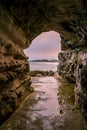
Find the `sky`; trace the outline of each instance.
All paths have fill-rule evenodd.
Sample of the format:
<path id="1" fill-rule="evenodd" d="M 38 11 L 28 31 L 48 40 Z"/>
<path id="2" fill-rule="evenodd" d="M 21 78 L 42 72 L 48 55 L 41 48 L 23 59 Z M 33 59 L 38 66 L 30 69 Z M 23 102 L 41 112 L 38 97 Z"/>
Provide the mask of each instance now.
<path id="1" fill-rule="evenodd" d="M 29 60 L 42 59 L 58 59 L 58 54 L 61 50 L 61 41 L 60 34 L 54 31 L 50 31 L 48 32 L 44 32 L 39 35 L 34 39 L 29 47 L 30 48 L 25 49 L 24 52 L 27 57 L 29 57 Z"/>

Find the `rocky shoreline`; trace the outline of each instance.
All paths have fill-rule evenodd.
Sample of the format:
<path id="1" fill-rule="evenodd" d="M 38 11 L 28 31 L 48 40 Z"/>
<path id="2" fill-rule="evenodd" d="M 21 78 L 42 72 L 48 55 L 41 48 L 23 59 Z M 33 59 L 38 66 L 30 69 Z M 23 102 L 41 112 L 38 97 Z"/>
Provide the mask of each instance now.
<path id="1" fill-rule="evenodd" d="M 1 124 L 7 120 L 17 109 L 23 101 L 28 95 L 34 91 L 32 87 L 31 75 L 32 77 L 39 76 L 37 77 L 46 76 L 50 76 L 54 75 L 54 72 L 52 71 L 38 71 L 40 70 L 32 71 L 28 72 L 29 68 L 28 63 L 27 65 L 27 69 L 26 66 L 25 67 L 23 66 L 27 64 L 26 63 L 26 61 L 24 65 L 23 63 L 22 62 L 21 66 L 16 65 L 13 70 L 14 70 L 14 73 L 16 68 L 17 72 L 19 72 L 21 73 L 18 73 L 18 77 L 16 80 L 16 77 L 11 80 L 13 81 L 9 80 L 11 81 L 7 83 L 7 87 L 6 86 L 5 84 L 6 89 L 5 87 L 4 89 L 3 86 L 4 84 L 1 84 L 1 85 L 3 89 L 3 92 L 1 89 L 0 102 L 0 116 L 1 116 L 0 120 L 0 124 Z M 7 72 L 8 75 L 9 73 L 11 77 L 11 73 L 13 77 L 14 74 L 12 73 L 10 68 L 6 68 L 6 66 L 4 66 L 5 70 L 5 74 Z M 3 76 L 2 76 L 3 68 L 2 71 L 0 74 L 1 78 L 0 77 L 0 81 L 2 77 L 3 78 L 2 80 L 5 80 L 5 77 L 3 72 Z M 9 67 L 11 67 L 10 65 Z M 24 68 L 24 70 L 22 69 Z M 8 90 L 7 88 L 8 87 Z"/>
<path id="2" fill-rule="evenodd" d="M 73 83 L 75 83 L 75 100 L 76 104 L 79 108 L 85 119 L 87 122 L 87 1 L 85 0 L 67 0 L 63 1 L 59 0 L 52 1 L 46 0 L 37 0 L 39 1 L 33 0 L 23 0 L 25 1 L 17 0 L 13 1 L 7 0 L 0 0 L 0 124 L 6 120 L 20 105 L 26 96 L 30 93 L 31 89 L 31 78 L 29 74 L 30 70 L 29 68 L 29 64 L 25 55 L 23 51 L 25 48 L 29 47 L 32 42 L 33 39 L 37 37 L 40 33 L 48 31 L 54 30 L 60 33 L 61 41 L 61 52 L 59 55 L 59 62 L 58 71 L 61 76 L 69 81 Z M 37 76 L 45 75 L 42 72 Z"/>
<path id="3" fill-rule="evenodd" d="M 35 71 L 31 71 L 30 70 L 29 75 L 32 77 L 39 76 L 37 77 L 46 76 L 52 76 L 56 73 L 54 71 L 50 70 L 51 71 L 46 71 L 34 70 Z"/>
<path id="4" fill-rule="evenodd" d="M 32 77 L 32 85 L 35 91 L 31 94 L 27 96 L 27 98 L 23 101 L 21 105 L 18 109 L 0 128 L 0 130 L 19 129 L 24 130 L 33 130 L 31 129 L 38 130 L 36 129 L 40 130 L 44 129 L 45 130 L 67 130 L 87 130 L 87 125 L 84 119 L 79 110 L 76 106 L 75 103 L 74 84 L 67 82 L 60 76 L 59 77 L 58 73 L 56 73 L 52 76 L 38 76 L 38 73 L 37 76 Z M 57 93 L 55 93 L 57 100 L 57 105 L 59 102 L 59 106 L 58 111 L 56 114 L 50 115 L 48 113 L 52 112 L 54 108 L 54 106 L 52 106 L 52 111 L 48 112 L 48 109 L 47 112 L 48 116 L 44 111 L 46 111 L 47 107 L 48 104 L 49 107 L 47 100 L 49 100 L 48 96 L 54 91 L 56 91 L 57 90 Z M 54 96 L 50 95 L 50 100 L 52 100 L 52 97 L 54 102 Z M 48 91 L 48 95 L 47 94 L 45 89 L 48 87 L 49 91 Z M 52 86 L 48 86 L 49 84 L 52 85 L 53 84 L 52 88 L 50 90 L 50 87 Z M 42 107 L 43 102 L 45 108 Z M 54 89 L 56 85 L 57 89 L 55 89 Z M 47 101 L 47 104 L 45 104 L 46 103 Z M 56 112 L 55 110 L 54 113 Z M 54 84 L 56 83 L 58 84 Z M 46 93 L 46 96 L 45 94 Z M 56 109 L 56 106 L 55 107 Z M 46 114 L 43 114 L 44 113 Z"/>
<path id="5" fill-rule="evenodd" d="M 86 49 L 83 51 L 77 52 L 73 50 L 74 51 L 68 50 L 63 51 L 59 54 L 58 58 L 59 56 L 59 62 L 58 71 L 61 76 L 68 81 L 69 81 L 75 84 L 74 88 L 75 90 L 75 101 L 80 110 L 83 115 L 86 121 L 87 119 L 87 91 L 86 87 L 87 81 L 87 54 Z"/>

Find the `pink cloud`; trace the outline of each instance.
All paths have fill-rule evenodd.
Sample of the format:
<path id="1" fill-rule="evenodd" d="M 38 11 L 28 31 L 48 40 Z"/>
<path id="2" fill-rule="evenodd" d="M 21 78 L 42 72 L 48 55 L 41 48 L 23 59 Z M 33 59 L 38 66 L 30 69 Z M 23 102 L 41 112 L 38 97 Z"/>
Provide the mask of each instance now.
<path id="1" fill-rule="evenodd" d="M 53 31 L 48 31 L 50 32 L 46 32 L 42 33 L 32 41 L 32 43 L 29 48 L 25 49 L 24 51 L 26 55 L 30 57 L 30 59 L 37 59 L 41 58 L 39 59 L 44 58 L 55 58 L 57 59 L 58 54 L 61 50 L 61 43 L 60 43 L 61 41 L 60 36 L 57 32 Z"/>

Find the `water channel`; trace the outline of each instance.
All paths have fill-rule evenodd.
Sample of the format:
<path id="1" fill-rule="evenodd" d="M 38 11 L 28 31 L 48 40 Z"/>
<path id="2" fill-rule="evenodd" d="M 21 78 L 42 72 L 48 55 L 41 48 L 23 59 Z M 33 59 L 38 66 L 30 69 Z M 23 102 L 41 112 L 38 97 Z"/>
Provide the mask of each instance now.
<path id="1" fill-rule="evenodd" d="M 0 130 L 87 130 L 87 127 L 85 122 L 81 115 L 77 109 L 72 109 L 72 106 L 69 106 L 65 105 L 65 108 L 62 108 L 63 109 L 61 113 L 61 107 L 61 106 L 58 99 L 58 92 L 60 84 L 60 83 L 55 77 L 49 76 L 45 76 L 47 77 L 33 77 L 32 80 L 32 86 L 33 86 L 35 91 L 27 97 L 18 110 L 0 127 Z"/>

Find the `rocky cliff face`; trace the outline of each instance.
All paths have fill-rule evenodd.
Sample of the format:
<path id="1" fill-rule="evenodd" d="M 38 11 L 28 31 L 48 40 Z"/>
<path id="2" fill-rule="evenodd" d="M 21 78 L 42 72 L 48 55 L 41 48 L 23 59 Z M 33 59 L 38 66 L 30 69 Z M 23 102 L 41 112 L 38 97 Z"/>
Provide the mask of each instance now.
<path id="1" fill-rule="evenodd" d="M 24 46 L 25 39 L 20 31 L 17 30 L 16 27 L 11 20 L 11 17 L 9 16 L 7 11 L 2 7 L 0 7 L 0 124 L 7 118 L 9 117 L 11 113 L 13 113 L 20 104 L 23 99 L 30 93 L 30 88 L 31 80 L 29 74 L 28 76 L 29 69 L 29 65 L 25 56 L 23 52 L 23 48 L 25 45 Z"/>
<path id="2" fill-rule="evenodd" d="M 65 41 L 66 40 L 67 42 L 62 43 L 64 49 L 64 45 L 72 48 L 80 46 L 85 46 L 87 42 L 87 27 L 86 23 L 87 19 L 87 1 L 85 0 L 63 0 L 65 1 L 60 0 L 56 0 L 52 1 L 48 0 L 17 0 L 13 1 L 7 0 L 1 0 L 1 1 L 5 6 L 8 11 L 9 9 L 10 14 L 13 16 L 14 20 L 18 27 L 21 27 L 25 35 L 29 42 L 30 41 L 34 39 L 34 38 L 42 32 L 52 30 L 59 32 L 64 40 L 61 41 Z"/>
<path id="3" fill-rule="evenodd" d="M 79 53 L 78 56 L 78 62 L 76 72 L 76 83 L 75 88 L 76 102 L 78 106 L 79 104 L 79 107 L 81 111 L 81 112 L 85 118 L 87 122 L 87 51 L 83 51 Z"/>
<path id="4" fill-rule="evenodd" d="M 58 59 L 59 57 L 59 62 L 58 71 L 59 73 L 62 77 L 70 82 L 74 82 L 75 84 L 75 96 L 76 106 L 78 106 L 80 108 L 81 112 L 86 120 L 87 122 L 87 50 L 86 49 L 79 52 L 73 50 L 69 50 L 63 51 L 59 54 Z"/>
<path id="5" fill-rule="evenodd" d="M 59 53 L 58 60 L 59 58 L 59 62 L 58 71 L 59 73 L 63 78 L 72 82 L 75 82 L 76 80 L 76 76 L 75 72 L 77 67 L 77 56 L 75 51 L 73 50 L 64 50 L 66 51 L 61 51 L 63 52 Z"/>
<path id="6" fill-rule="evenodd" d="M 1 109 L 0 116 L 3 121 L 3 118 L 13 111 L 19 103 L 18 103 L 25 94 L 26 91 L 29 90 L 30 83 L 30 79 L 29 74 L 27 77 L 27 75 L 29 71 L 29 67 L 25 56 L 23 52 L 23 49 L 28 47 L 31 41 L 39 34 L 44 31 L 45 31 L 53 30 L 58 32 L 61 34 L 61 38 L 62 50 L 63 50 L 59 56 L 60 64 L 59 68 L 59 72 L 63 77 L 76 83 L 75 94 L 76 92 L 76 100 L 79 105 L 80 108 L 86 119 L 87 119 L 87 85 L 86 86 L 87 80 L 87 64 L 86 60 L 87 44 L 87 0 L 53 0 L 54 1 L 46 0 L 17 0 L 13 1 L 7 0 L 1 0 L 0 3 L 0 96 L 0 111 Z"/>

